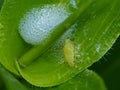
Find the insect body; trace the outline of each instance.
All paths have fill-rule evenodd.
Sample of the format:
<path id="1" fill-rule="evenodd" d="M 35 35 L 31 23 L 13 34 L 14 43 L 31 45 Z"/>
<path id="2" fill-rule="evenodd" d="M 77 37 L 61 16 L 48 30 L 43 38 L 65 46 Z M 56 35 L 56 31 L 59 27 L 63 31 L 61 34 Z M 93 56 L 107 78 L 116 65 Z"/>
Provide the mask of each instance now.
<path id="1" fill-rule="evenodd" d="M 70 39 L 66 39 L 65 42 L 63 49 L 64 53 L 64 55 L 65 59 L 69 66 L 74 66 L 75 62 L 75 47 L 71 40 Z"/>

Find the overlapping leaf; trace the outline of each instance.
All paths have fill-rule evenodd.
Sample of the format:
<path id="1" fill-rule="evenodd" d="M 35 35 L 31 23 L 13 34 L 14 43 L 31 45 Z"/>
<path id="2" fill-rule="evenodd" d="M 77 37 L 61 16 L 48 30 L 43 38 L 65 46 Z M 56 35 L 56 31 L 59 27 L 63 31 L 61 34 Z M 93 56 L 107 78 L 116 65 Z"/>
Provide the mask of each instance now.
<path id="1" fill-rule="evenodd" d="M 59 5 L 60 4 L 64 4 L 64 2 L 66 6 L 70 5 L 70 4 L 69 0 L 67 1 L 51 0 L 42 1 L 44 0 L 39 1 L 37 0 L 6 0 L 6 1 L 2 10 L 0 18 L 1 25 L 0 34 L 0 62 L 9 70 L 14 73 L 18 75 L 20 73 L 22 77 L 32 84 L 38 86 L 44 87 L 57 85 L 66 81 L 70 79 L 80 72 L 82 71 L 100 59 L 111 47 L 119 35 L 120 33 L 119 25 L 120 21 L 119 14 L 120 16 L 120 11 L 118 11 L 120 2 L 119 0 L 105 0 L 107 1 L 101 0 L 95 0 L 93 4 L 90 5 L 88 9 L 83 12 L 79 18 L 72 27 L 69 27 L 69 30 L 61 37 L 59 37 L 59 40 L 55 41 L 49 49 L 45 51 L 44 52 L 38 59 L 33 62 L 28 66 L 24 68 L 15 63 L 23 53 L 30 49 L 32 46 L 25 43 L 23 39 L 21 37 L 18 32 L 18 26 L 21 18 L 23 18 L 24 14 L 29 11 L 29 9 L 37 7 L 41 7 L 42 5 L 53 4 Z M 75 65 L 72 67 L 68 65 L 65 61 L 63 50 L 65 40 L 69 38 L 72 41 L 76 49 L 75 56 Z M 73 14 L 76 9 L 71 6 L 72 7 L 66 8 L 69 9 Z M 76 1 L 76 2 L 79 7 L 81 3 L 77 0 Z M 82 0 L 82 3 L 86 3 L 86 1 Z"/>
<path id="2" fill-rule="evenodd" d="M 21 84 L 18 80 L 5 69 L 4 69 L 2 65 L 0 63 L 0 83 L 2 83 L 0 89 L 3 90 L 17 90 L 15 89 L 20 90 L 28 90 L 25 86 Z M 2 80 L 2 81 L 1 82 L 1 80 Z"/>
<path id="3" fill-rule="evenodd" d="M 28 84 L 26 86 L 26 84 L 19 81 L 5 69 L 4 69 L 2 65 L 0 65 L 0 82 L 1 84 L 0 89 L 9 90 L 17 90 L 15 89 L 20 90 L 67 90 L 65 89 L 72 90 L 78 89 L 85 90 L 106 90 L 106 86 L 105 88 L 104 83 L 102 80 L 98 75 L 93 72 L 89 70 L 84 70 L 86 71 L 82 72 L 78 75 L 72 79 L 64 83 L 63 84 L 56 87 L 46 88 L 38 88 L 31 86 Z M 2 82 L 1 80 L 2 78 Z"/>

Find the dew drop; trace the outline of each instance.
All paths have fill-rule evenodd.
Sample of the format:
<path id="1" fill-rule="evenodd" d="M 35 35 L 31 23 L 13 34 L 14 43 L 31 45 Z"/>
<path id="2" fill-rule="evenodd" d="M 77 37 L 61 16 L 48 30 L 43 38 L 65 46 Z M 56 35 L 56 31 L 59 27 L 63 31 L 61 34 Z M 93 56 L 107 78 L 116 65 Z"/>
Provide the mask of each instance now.
<path id="1" fill-rule="evenodd" d="M 99 52 L 101 47 L 100 43 L 99 45 L 98 43 L 96 46 L 96 52 Z"/>

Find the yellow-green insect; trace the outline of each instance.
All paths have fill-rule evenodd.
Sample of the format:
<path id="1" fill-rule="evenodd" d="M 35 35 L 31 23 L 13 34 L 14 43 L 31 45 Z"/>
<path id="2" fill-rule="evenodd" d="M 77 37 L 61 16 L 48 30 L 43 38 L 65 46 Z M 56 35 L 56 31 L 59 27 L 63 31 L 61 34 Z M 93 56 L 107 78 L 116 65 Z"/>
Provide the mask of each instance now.
<path id="1" fill-rule="evenodd" d="M 65 42 L 63 49 L 64 53 L 64 55 L 65 59 L 69 66 L 73 67 L 75 64 L 75 47 L 71 40 L 70 39 L 66 39 Z"/>

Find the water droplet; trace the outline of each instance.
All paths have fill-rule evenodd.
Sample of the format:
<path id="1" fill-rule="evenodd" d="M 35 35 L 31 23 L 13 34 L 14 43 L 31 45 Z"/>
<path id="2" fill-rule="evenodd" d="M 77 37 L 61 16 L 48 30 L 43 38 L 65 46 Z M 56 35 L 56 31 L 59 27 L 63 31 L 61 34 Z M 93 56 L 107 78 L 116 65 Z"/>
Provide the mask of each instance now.
<path id="1" fill-rule="evenodd" d="M 96 46 L 96 52 L 99 52 L 101 47 L 100 43 L 99 45 L 98 43 Z"/>

